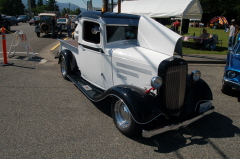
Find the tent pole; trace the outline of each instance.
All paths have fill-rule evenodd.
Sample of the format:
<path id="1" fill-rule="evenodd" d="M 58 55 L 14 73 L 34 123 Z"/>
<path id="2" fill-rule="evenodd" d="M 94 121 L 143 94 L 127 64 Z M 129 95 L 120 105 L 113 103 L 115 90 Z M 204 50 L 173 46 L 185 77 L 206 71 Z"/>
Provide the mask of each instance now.
<path id="1" fill-rule="evenodd" d="M 181 18 L 181 26 L 180 31 L 180 35 L 182 35 L 182 28 L 183 18 Z"/>

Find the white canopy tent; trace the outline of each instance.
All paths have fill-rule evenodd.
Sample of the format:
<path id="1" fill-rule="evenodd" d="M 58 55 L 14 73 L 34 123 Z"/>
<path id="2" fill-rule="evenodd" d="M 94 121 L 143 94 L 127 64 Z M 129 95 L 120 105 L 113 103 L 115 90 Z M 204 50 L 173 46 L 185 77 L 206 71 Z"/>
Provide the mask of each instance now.
<path id="1" fill-rule="evenodd" d="M 153 18 L 163 18 L 176 17 L 184 19 L 201 19 L 202 17 L 202 9 L 200 4 L 198 0 L 137 0 L 135 1 L 123 1 L 121 4 L 121 13 L 125 13 L 139 15 L 145 15 L 149 16 Z M 114 13 L 118 11 L 118 8 L 117 5 L 114 9 Z"/>

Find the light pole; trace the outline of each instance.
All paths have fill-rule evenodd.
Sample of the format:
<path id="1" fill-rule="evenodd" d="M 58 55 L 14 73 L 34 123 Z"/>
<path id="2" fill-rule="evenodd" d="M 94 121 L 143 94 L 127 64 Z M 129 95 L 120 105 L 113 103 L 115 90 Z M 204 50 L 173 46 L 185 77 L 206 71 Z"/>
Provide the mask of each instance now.
<path id="1" fill-rule="evenodd" d="M 69 3 L 69 15 L 70 13 L 70 1 Z"/>

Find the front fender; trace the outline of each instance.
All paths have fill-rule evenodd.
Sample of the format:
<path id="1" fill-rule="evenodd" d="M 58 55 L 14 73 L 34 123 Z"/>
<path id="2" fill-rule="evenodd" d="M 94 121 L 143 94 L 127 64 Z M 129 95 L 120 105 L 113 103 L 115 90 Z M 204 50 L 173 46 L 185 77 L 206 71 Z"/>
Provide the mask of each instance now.
<path id="1" fill-rule="evenodd" d="M 213 97 L 212 92 L 210 88 L 206 82 L 202 79 L 198 80 L 200 81 L 194 82 L 192 81 L 190 75 L 188 77 L 187 86 L 184 103 L 183 110 L 182 108 L 181 115 L 179 116 L 185 117 L 189 115 L 197 110 L 197 105 L 198 107 L 200 103 L 205 101 L 209 101 L 213 100 Z"/>
<path id="2" fill-rule="evenodd" d="M 138 124 L 145 124 L 150 122 L 159 116 L 163 114 L 161 110 L 159 109 L 159 105 L 156 101 L 154 96 L 145 93 L 145 90 L 142 89 L 138 87 L 129 85 L 117 85 L 119 86 L 115 86 L 109 89 L 107 92 L 123 100 L 124 102 L 128 107 L 131 112 L 132 116 Z"/>

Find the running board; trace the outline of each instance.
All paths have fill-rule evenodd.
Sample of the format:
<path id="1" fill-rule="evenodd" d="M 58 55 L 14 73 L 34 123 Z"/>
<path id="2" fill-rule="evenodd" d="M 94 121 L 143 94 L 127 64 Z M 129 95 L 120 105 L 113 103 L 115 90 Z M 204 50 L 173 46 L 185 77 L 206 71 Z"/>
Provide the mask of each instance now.
<path id="1" fill-rule="evenodd" d="M 91 84 L 79 76 L 77 75 L 67 75 L 68 78 L 83 92 L 89 99 L 93 101 L 98 100 L 100 100 L 97 98 L 101 98 L 102 94 L 103 96 L 104 91 L 101 90 L 96 88 L 96 87 Z"/>

